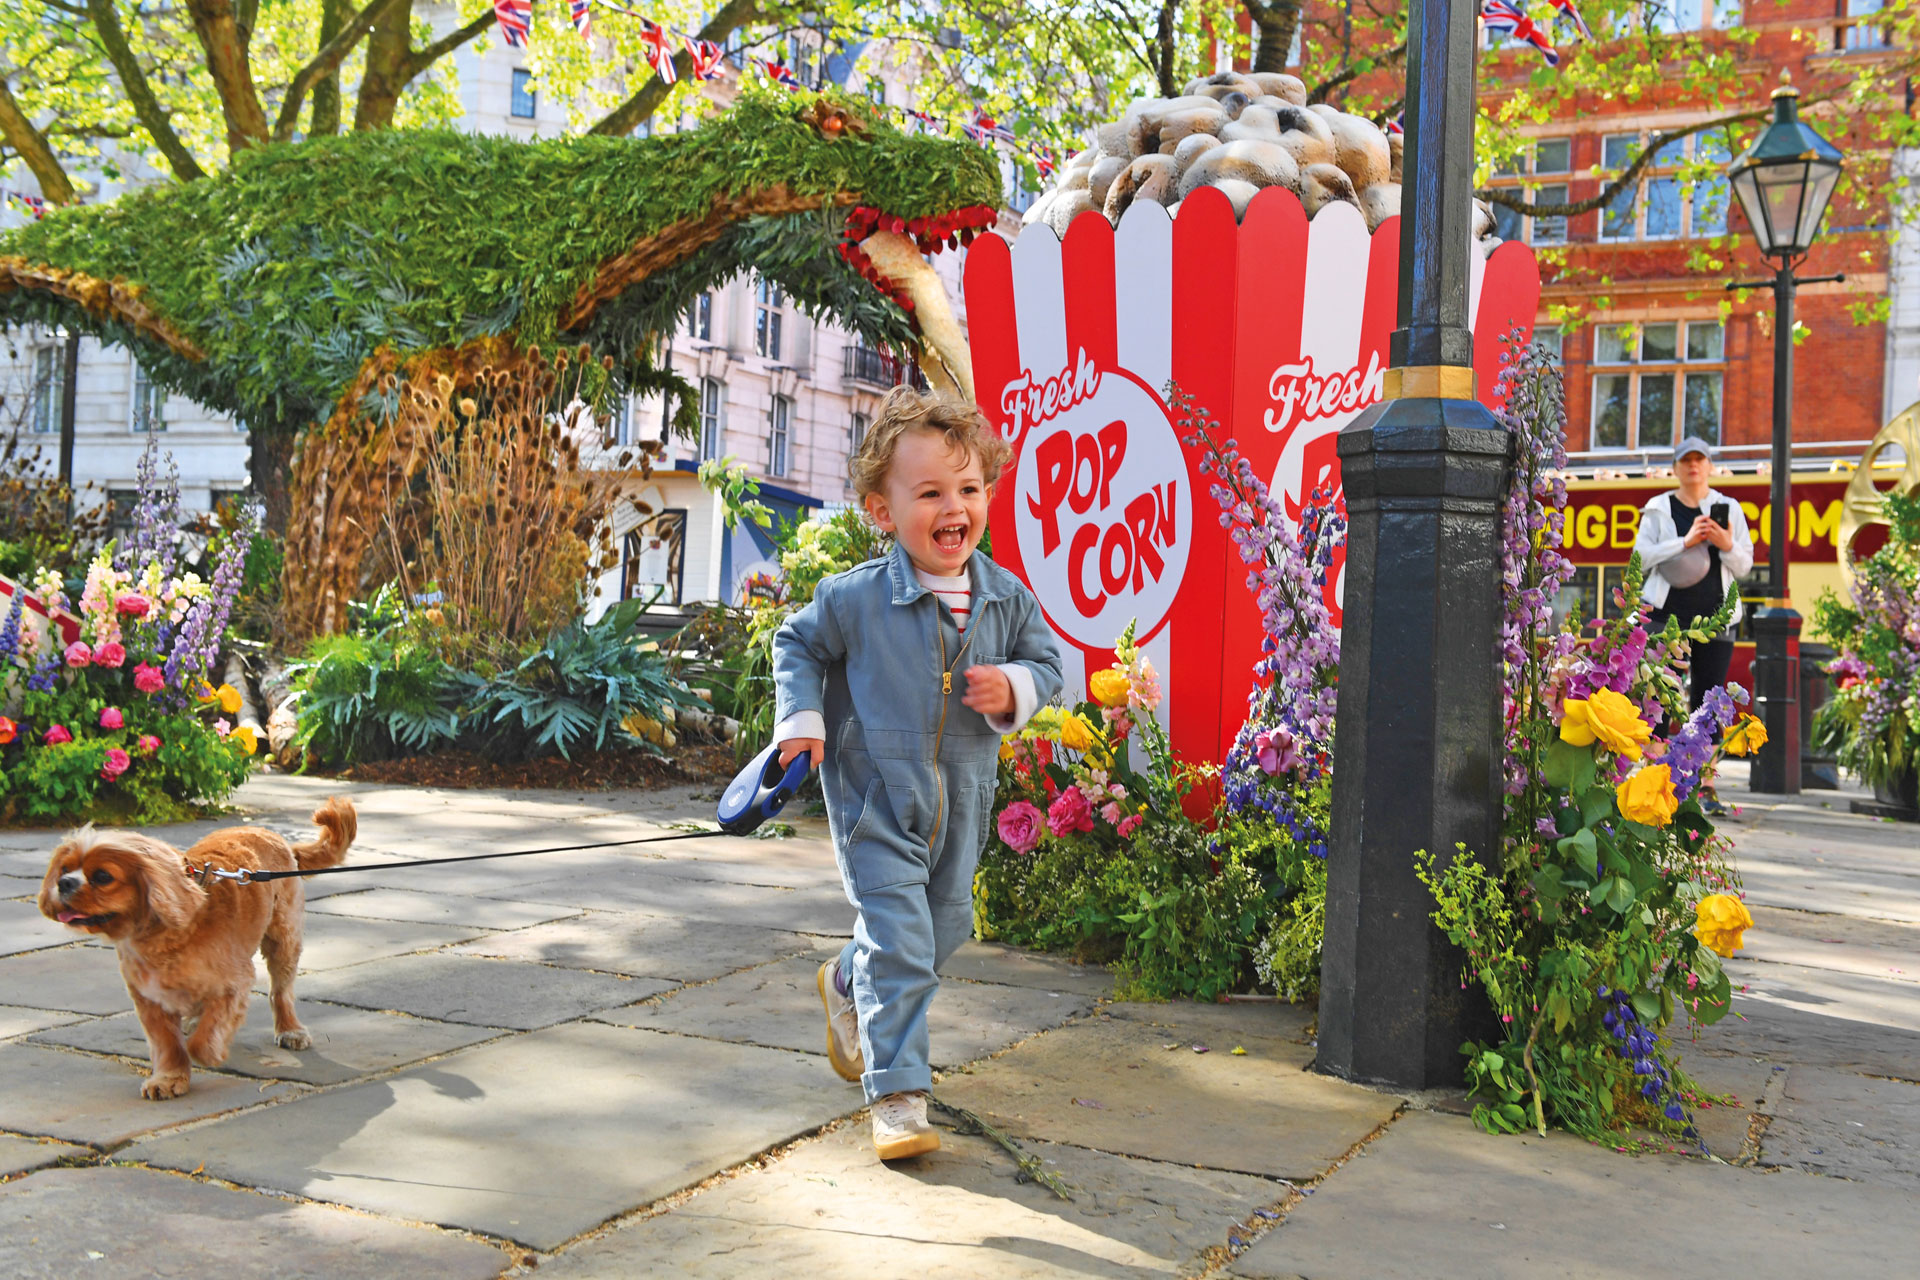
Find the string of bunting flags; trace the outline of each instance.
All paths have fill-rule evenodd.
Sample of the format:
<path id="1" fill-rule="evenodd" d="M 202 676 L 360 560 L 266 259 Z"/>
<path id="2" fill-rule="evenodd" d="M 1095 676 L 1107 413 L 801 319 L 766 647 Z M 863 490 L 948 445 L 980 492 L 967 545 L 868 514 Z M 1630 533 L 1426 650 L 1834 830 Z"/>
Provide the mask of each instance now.
<path id="1" fill-rule="evenodd" d="M 597 6 L 639 21 L 644 58 L 665 85 L 674 85 L 680 77 L 674 58 L 683 47 L 689 56 L 692 81 L 709 81 L 719 78 L 726 51 L 717 43 L 677 31 L 610 0 L 567 0 L 571 23 L 583 40 L 593 35 L 591 9 Z M 1040 144 L 1021 143 L 1012 129 L 979 112 L 960 127 L 965 137 L 983 146 L 1003 142 L 1027 153 L 1042 180 L 1050 178 L 1057 165 L 1054 151 Z M 503 38 L 510 47 L 525 47 L 530 36 L 532 0 L 494 0 L 494 11 Z M 808 91 L 810 87 L 779 59 L 753 58 L 750 63 L 775 85 L 796 93 Z M 914 131 L 945 135 L 948 122 L 917 109 L 876 104 L 905 117 Z"/>
<path id="2" fill-rule="evenodd" d="M 1482 0 L 1481 18 L 1487 30 L 1533 46 L 1549 67 L 1557 67 L 1560 57 L 1547 27 L 1532 21 L 1526 10 L 1526 0 Z M 1593 35 L 1575 0 L 1547 0 L 1554 13 L 1551 23 L 1556 24 L 1562 19 L 1569 21 L 1582 40 L 1591 40 Z"/>
<path id="3" fill-rule="evenodd" d="M 36 220 L 44 218 L 48 208 L 47 202 L 43 197 L 29 193 L 10 189 L 0 189 L 0 201 L 19 204 Z"/>

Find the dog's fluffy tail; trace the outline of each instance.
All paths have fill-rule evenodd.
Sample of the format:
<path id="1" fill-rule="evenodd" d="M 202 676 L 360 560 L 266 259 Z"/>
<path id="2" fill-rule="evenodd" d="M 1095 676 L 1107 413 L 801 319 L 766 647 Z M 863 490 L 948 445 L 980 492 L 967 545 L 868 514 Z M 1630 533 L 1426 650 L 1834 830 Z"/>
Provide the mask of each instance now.
<path id="1" fill-rule="evenodd" d="M 321 830 L 321 837 L 314 841 L 292 845 L 292 852 L 299 868 L 303 870 L 314 870 L 332 867 L 343 862 L 348 848 L 357 835 L 357 814 L 351 802 L 341 797 L 332 797 L 313 816 L 313 821 Z"/>

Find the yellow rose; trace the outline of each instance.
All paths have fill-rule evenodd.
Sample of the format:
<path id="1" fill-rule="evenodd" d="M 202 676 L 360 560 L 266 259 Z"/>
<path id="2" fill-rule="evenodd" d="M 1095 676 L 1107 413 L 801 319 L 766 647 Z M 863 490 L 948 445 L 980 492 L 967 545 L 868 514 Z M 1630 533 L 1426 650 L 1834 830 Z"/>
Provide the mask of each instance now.
<path id="1" fill-rule="evenodd" d="M 230 684 L 223 684 L 214 692 L 222 711 L 229 715 L 238 713 L 241 706 L 241 697 L 238 691 Z"/>
<path id="2" fill-rule="evenodd" d="M 1009 737 L 1003 737 L 999 752 L 999 759 L 1003 761 L 1011 761 L 1015 756 L 1017 739 Z"/>
<path id="3" fill-rule="evenodd" d="M 1130 687 L 1127 675 L 1123 670 L 1109 668 L 1093 673 L 1089 679 L 1089 687 L 1094 699 L 1104 707 L 1117 708 L 1127 705 Z"/>
<path id="4" fill-rule="evenodd" d="M 1636 706 L 1622 694 L 1604 689 L 1594 693 L 1590 699 L 1570 699 L 1565 702 L 1560 734 L 1562 740 L 1574 745 L 1589 745 L 1597 741 L 1607 750 L 1634 760 L 1641 759 L 1641 745 L 1650 739 L 1651 729 L 1640 717 Z"/>
<path id="5" fill-rule="evenodd" d="M 1744 715 L 1725 733 L 1724 744 L 1729 754 L 1745 757 L 1756 751 L 1769 740 L 1764 724 L 1755 716 L 1749 713 Z"/>
<path id="6" fill-rule="evenodd" d="M 1663 764 L 1650 766 L 1636 771 L 1617 787 L 1616 793 L 1619 810 L 1628 819 L 1651 826 L 1664 827 L 1670 823 L 1678 807 L 1678 798 L 1673 787 L 1670 767 Z"/>
<path id="7" fill-rule="evenodd" d="M 1738 899 L 1726 894 L 1713 894 L 1703 899 L 1697 906 L 1694 931 L 1701 943 L 1724 957 L 1731 957 L 1742 945 L 1742 934 L 1746 929 L 1754 927 L 1754 921 L 1745 905 Z"/>
<path id="8" fill-rule="evenodd" d="M 255 729 L 249 725 L 241 725 L 230 732 L 229 741 L 237 743 L 243 747 L 246 754 L 250 755 L 256 752 L 258 745 L 258 738 Z"/>
<path id="9" fill-rule="evenodd" d="M 1096 743 L 1096 734 L 1086 719 L 1078 714 L 1074 713 L 1062 717 L 1060 729 L 1060 742 L 1066 749 L 1085 753 Z"/>

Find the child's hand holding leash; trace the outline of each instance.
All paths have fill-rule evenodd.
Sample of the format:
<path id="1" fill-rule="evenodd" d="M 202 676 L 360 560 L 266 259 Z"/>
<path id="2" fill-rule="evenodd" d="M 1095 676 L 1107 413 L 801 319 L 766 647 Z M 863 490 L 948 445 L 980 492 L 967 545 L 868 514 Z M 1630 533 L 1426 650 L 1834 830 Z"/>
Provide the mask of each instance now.
<path id="1" fill-rule="evenodd" d="M 962 699 L 963 704 L 985 716 L 1005 718 L 1014 714 L 1016 704 L 1011 682 L 1004 671 L 993 665 L 975 665 L 965 672 L 968 688 Z"/>
<path id="2" fill-rule="evenodd" d="M 810 755 L 810 765 L 817 768 L 823 761 L 825 744 L 823 739 L 815 738 L 794 738 L 782 741 L 779 745 L 778 763 L 784 769 L 793 759 L 802 754 Z"/>

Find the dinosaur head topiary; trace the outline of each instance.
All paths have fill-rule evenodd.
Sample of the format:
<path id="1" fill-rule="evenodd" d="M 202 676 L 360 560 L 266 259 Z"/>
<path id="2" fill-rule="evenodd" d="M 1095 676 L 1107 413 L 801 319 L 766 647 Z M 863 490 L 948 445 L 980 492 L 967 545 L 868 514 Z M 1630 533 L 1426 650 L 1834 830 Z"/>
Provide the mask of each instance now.
<path id="1" fill-rule="evenodd" d="M 920 321 L 925 285 L 887 237 L 954 240 L 986 225 L 999 201 L 1000 181 L 991 153 L 960 142 L 904 135 L 849 102 L 749 90 L 730 111 L 687 131 L 645 139 L 577 136 L 526 143 L 447 130 L 355 133 L 243 151 L 226 174 L 194 183 L 146 188 L 105 206 L 77 206 L 0 237 L 0 322 L 68 324 L 133 348 L 155 380 L 259 428 L 293 430 L 327 417 L 376 351 L 420 353 L 502 336 L 520 344 L 586 344 L 625 377 L 648 366 L 652 336 L 671 329 L 694 296 L 748 269 L 778 282 L 803 312 L 836 320 L 876 344 L 942 343 L 938 320 Z M 875 252 L 842 248 L 854 232 Z"/>

